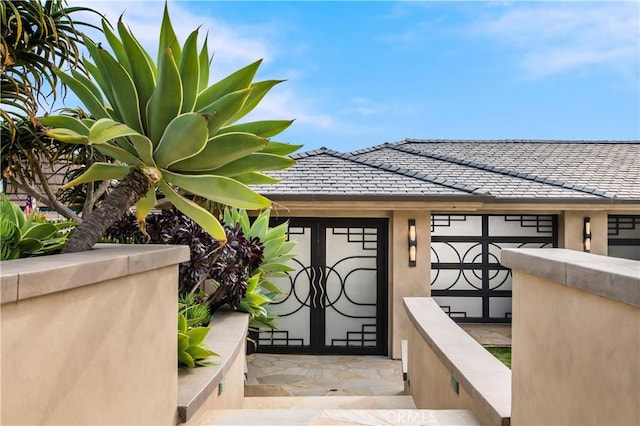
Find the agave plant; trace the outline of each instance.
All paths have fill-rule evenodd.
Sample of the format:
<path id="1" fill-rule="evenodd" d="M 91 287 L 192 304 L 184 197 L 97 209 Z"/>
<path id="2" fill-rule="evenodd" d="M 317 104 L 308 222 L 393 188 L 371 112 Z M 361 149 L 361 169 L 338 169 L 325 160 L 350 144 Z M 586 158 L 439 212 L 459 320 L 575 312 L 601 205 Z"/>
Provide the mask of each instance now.
<path id="1" fill-rule="evenodd" d="M 218 356 L 218 354 L 209 349 L 203 341 L 212 327 L 193 327 L 188 325 L 188 321 L 186 317 L 183 313 L 178 313 L 178 363 L 191 368 L 198 366 L 212 365 L 211 363 L 204 360 L 212 356 Z"/>
<path id="2" fill-rule="evenodd" d="M 67 239 L 68 230 L 74 227 L 76 223 L 69 221 L 50 223 L 44 218 L 40 219 L 35 209 L 26 218 L 23 211 L 14 203 L 9 200 L 5 194 L 0 194 L 0 260 L 7 260 L 16 259 L 33 255 L 50 254 L 60 251 Z"/>
<path id="3" fill-rule="evenodd" d="M 108 226 L 135 204 L 139 224 L 157 203 L 156 191 L 222 243 L 226 241 L 225 229 L 214 216 L 191 199 L 189 194 L 240 208 L 261 209 L 271 206 L 269 200 L 251 190 L 247 184 L 275 182 L 261 171 L 288 168 L 295 162 L 286 156 L 300 147 L 269 140 L 292 124 L 292 120 L 274 120 L 239 123 L 281 79 L 252 82 L 262 61 L 257 61 L 209 86 L 209 57 L 206 40 L 199 53 L 197 45 L 198 30 L 193 31 L 182 46 L 178 42 L 165 5 L 159 40 L 157 65 L 120 19 L 117 26 L 117 36 L 103 20 L 103 29 L 113 54 L 85 39 L 92 61 L 83 61 L 93 80 L 73 70 L 69 73 L 56 73 L 80 99 L 93 118 L 77 119 L 66 116 L 43 117 L 40 122 L 50 129 L 45 133 L 54 139 L 73 144 L 92 145 L 96 150 L 114 159 L 115 163 L 95 163 L 81 176 L 66 184 L 64 188 L 83 183 L 101 180 L 119 180 L 118 186 L 106 197 L 101 206 L 87 216 L 64 248 L 63 252 L 86 251 L 100 238 Z"/>

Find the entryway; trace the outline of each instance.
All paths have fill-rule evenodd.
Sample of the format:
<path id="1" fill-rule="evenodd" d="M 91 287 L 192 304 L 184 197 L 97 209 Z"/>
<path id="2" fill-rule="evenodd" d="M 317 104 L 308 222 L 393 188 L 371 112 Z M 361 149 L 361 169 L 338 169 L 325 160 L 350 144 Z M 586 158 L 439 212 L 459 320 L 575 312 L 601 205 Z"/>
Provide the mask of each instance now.
<path id="1" fill-rule="evenodd" d="M 277 330 L 266 330 L 252 336 L 258 343 L 258 352 L 281 353 L 387 355 L 387 219 L 376 219 L 290 218 L 289 222 L 288 239 L 298 242 L 295 250 L 297 257 L 290 262 L 294 270 L 286 277 L 278 279 L 277 284 L 287 294 L 270 306 L 279 317 Z"/>

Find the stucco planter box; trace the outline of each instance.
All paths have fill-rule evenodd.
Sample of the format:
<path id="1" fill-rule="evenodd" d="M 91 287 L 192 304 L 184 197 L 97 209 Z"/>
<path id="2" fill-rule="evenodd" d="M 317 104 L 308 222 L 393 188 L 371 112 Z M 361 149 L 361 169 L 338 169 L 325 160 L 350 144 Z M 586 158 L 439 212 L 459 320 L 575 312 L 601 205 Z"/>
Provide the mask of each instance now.
<path id="1" fill-rule="evenodd" d="M 95 249 L 85 252 L 6 261 L 1 263 L 1 387 L 2 424 L 171 424 L 175 420 L 177 397 L 177 353 L 176 348 L 178 263 L 189 259 L 189 251 L 187 246 L 135 245 L 97 245 Z"/>
<path id="2" fill-rule="evenodd" d="M 210 366 L 194 368 L 182 367 L 178 369 L 178 399 L 176 423 L 185 423 L 191 425 L 208 424 L 208 418 L 215 410 L 234 409 L 239 409 L 243 408 L 244 392 L 244 378 L 246 359 L 245 351 L 249 317 L 247 313 L 240 312 L 223 309 L 219 309 L 214 314 L 210 324 L 211 330 L 205 339 L 204 343 L 219 355 L 206 360 L 215 364 Z"/>

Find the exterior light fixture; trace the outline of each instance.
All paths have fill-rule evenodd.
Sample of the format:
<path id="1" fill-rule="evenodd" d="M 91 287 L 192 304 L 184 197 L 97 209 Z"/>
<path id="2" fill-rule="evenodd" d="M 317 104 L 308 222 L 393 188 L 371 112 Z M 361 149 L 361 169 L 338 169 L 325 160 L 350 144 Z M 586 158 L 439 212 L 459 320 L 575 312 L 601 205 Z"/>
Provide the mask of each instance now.
<path id="1" fill-rule="evenodd" d="M 590 252 L 591 248 L 591 236 L 592 238 L 591 228 L 590 217 L 584 217 L 583 236 L 584 252 Z"/>
<path id="2" fill-rule="evenodd" d="M 415 219 L 409 219 L 408 223 L 409 225 L 408 239 L 409 257 L 409 267 L 416 267 L 417 247 L 417 241 L 416 224 Z"/>

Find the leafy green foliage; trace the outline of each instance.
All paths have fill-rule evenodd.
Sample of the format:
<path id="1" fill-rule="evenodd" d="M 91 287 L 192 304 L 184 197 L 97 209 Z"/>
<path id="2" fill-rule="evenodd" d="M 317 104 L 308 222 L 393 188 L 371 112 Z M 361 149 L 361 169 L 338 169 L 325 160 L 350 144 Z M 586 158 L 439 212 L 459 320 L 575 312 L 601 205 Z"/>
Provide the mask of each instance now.
<path id="1" fill-rule="evenodd" d="M 273 80 L 252 82 L 262 61 L 257 61 L 209 86 L 209 60 L 206 42 L 199 53 L 197 47 L 198 30 L 193 31 L 182 46 L 178 43 L 166 6 L 161 27 L 156 64 L 122 22 L 118 22 L 116 35 L 104 22 L 102 26 L 113 54 L 85 38 L 92 62 L 86 59 L 82 62 L 93 79 L 88 79 L 76 72 L 56 72 L 57 76 L 72 89 L 95 119 L 89 120 L 61 120 L 59 116 L 42 118 L 41 123 L 50 128 L 46 134 L 65 143 L 94 146 L 96 150 L 121 164 L 94 163 L 78 178 L 66 184 L 64 188 L 83 183 L 129 177 L 127 167 L 139 168 L 151 177 L 145 194 L 136 194 L 136 205 L 139 223 L 156 204 L 156 187 L 177 208 L 188 216 L 219 242 L 224 243 L 228 234 L 215 216 L 191 200 L 190 194 L 241 208 L 260 209 L 270 206 L 270 201 L 249 188 L 244 181 L 272 181 L 260 172 L 288 168 L 295 162 L 287 156 L 300 146 L 273 142 L 268 138 L 287 128 L 292 121 L 282 120 L 232 126 L 256 107 L 262 98 L 281 81 Z"/>
<path id="2" fill-rule="evenodd" d="M 53 254 L 61 249 L 65 242 L 70 229 L 76 225 L 72 222 L 59 222 L 55 223 L 47 222 L 45 218 L 40 218 L 35 210 L 26 218 L 19 206 L 9 200 L 5 194 L 0 194 L 0 260 L 7 260 L 21 258 L 33 255 Z"/>
<path id="3" fill-rule="evenodd" d="M 212 280 L 217 288 L 208 298 L 209 308 L 212 313 L 219 307 L 228 303 L 235 308 L 246 292 L 247 281 L 262 261 L 262 245 L 257 238 L 247 238 L 239 227 L 224 226 L 226 243 L 222 244 L 214 239 L 197 224 L 185 215 L 175 209 L 168 209 L 159 214 L 153 214 L 146 217 L 144 228 L 148 235 L 144 235 L 136 225 L 135 216 L 131 213 L 126 214 L 107 230 L 104 237 L 106 241 L 127 242 L 145 242 L 184 245 L 190 246 L 191 257 L 189 261 L 181 263 L 179 267 L 179 290 L 181 294 L 191 294 L 203 285 L 206 280 Z"/>
<path id="4" fill-rule="evenodd" d="M 54 70 L 64 67 L 81 69 L 79 45 L 83 44 L 81 28 L 94 26 L 75 18 L 85 12 L 99 14 L 88 7 L 67 7 L 65 0 L 2 0 L 0 4 L 0 89 L 2 93 L 0 100 L 0 128 L 2 177 L 5 181 L 5 188 L 18 189 L 35 196 L 44 203 L 65 217 L 80 221 L 80 217 L 56 199 L 55 190 L 49 188 L 47 173 L 64 166 L 71 154 L 71 147 L 65 147 L 45 136 L 35 117 L 39 107 L 47 107 L 45 101 L 52 103 L 65 88 Z M 48 169 L 43 165 L 49 163 Z"/>
<path id="5" fill-rule="evenodd" d="M 45 98 L 52 94 L 54 101 L 57 94 L 56 90 L 59 80 L 54 70 L 67 65 L 73 67 L 80 66 L 78 45 L 83 43 L 81 34 L 77 28 L 82 26 L 95 27 L 88 23 L 71 18 L 81 12 L 98 13 L 88 7 L 67 7 L 63 0 L 51 0 L 44 2 L 37 0 L 3 0 L 0 4 L 0 60 L 2 99 L 3 107 L 0 111 L 4 124 L 8 124 L 10 130 L 15 119 L 20 120 L 26 118 L 32 121 L 37 111 L 40 98 Z M 46 86 L 52 92 L 45 96 L 43 90 Z M 3 142 L 13 141 L 13 137 Z"/>
<path id="6" fill-rule="evenodd" d="M 179 305 L 178 320 L 178 358 L 179 364 L 192 368 L 199 366 L 212 365 L 204 360 L 212 356 L 217 356 L 219 355 L 209 349 L 203 341 L 212 327 L 199 325 L 207 318 L 198 315 L 203 312 L 207 313 L 206 305 L 199 301 L 194 297 L 182 298 Z"/>
<path id="7" fill-rule="evenodd" d="M 187 325 L 192 327 L 207 326 L 211 320 L 212 316 L 208 309 L 206 301 L 207 295 L 203 292 L 199 292 L 194 294 L 184 294 L 179 296 L 179 313 L 183 314 L 187 321 Z"/>
<path id="8" fill-rule="evenodd" d="M 296 242 L 287 241 L 288 222 L 283 223 L 275 227 L 269 227 L 270 219 L 270 210 L 265 210 L 251 223 L 246 211 L 238 209 L 228 208 L 224 210 L 224 224 L 238 226 L 247 236 L 258 239 L 263 245 L 263 259 L 256 271 L 249 281 L 245 295 L 238 305 L 238 309 L 247 312 L 251 315 L 250 328 L 254 329 L 265 328 L 276 328 L 275 323 L 276 318 L 268 306 L 277 296 L 282 294 L 281 289 L 271 280 L 278 277 L 284 277 L 292 269 L 286 263 L 295 256 L 292 252 Z"/>

